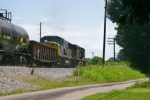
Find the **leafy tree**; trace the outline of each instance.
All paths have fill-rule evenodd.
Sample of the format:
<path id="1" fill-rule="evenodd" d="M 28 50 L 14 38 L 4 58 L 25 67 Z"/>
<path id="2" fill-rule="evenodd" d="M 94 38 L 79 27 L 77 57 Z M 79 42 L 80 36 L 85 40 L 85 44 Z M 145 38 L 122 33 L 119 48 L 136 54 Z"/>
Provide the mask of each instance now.
<path id="1" fill-rule="evenodd" d="M 111 57 L 105 62 L 117 62 L 118 60 L 118 58 L 115 58 L 115 61 L 114 61 L 114 57 Z"/>
<path id="2" fill-rule="evenodd" d="M 118 57 L 118 61 L 126 61 L 127 59 L 124 53 L 123 49 L 121 49 L 118 54 L 117 59 Z"/>
<path id="3" fill-rule="evenodd" d="M 112 58 L 110 58 L 105 62 L 114 62 L 114 57 L 110 57 Z"/>
<path id="4" fill-rule="evenodd" d="M 133 68 L 134 67 L 139 69 L 143 72 L 144 72 L 148 70 L 150 65 L 150 52 L 149 54 L 150 48 L 150 36 L 149 31 L 150 33 L 150 27 L 149 25 L 145 25 L 142 27 L 140 27 L 136 25 L 131 26 L 127 25 L 124 26 L 120 25 L 119 25 L 118 29 L 117 36 L 116 36 L 118 39 L 117 43 L 121 46 L 123 47 L 123 51 L 129 61 L 131 62 Z"/>
<path id="5" fill-rule="evenodd" d="M 97 56 L 93 57 L 95 58 L 92 58 L 93 65 L 101 65 L 102 63 L 102 58 Z"/>
<path id="6" fill-rule="evenodd" d="M 92 65 L 92 61 L 91 58 L 86 58 L 86 65 Z"/>
<path id="7" fill-rule="evenodd" d="M 95 58 L 86 58 L 86 65 L 101 65 L 102 63 L 102 58 L 97 56 L 93 57 Z"/>
<path id="8" fill-rule="evenodd" d="M 116 38 L 117 40 L 117 44 L 124 48 L 123 49 L 122 51 L 128 61 L 131 62 L 131 66 L 135 68 L 139 69 L 143 72 L 145 72 L 149 70 L 150 68 L 150 52 L 149 54 L 150 48 L 150 30 L 150 26 L 148 25 L 138 26 L 136 22 L 134 22 L 132 26 L 128 24 L 123 24 L 125 25 L 119 24 L 117 28 L 116 26 L 117 34 Z M 108 18 L 114 22 L 117 22 L 120 17 L 121 16 L 125 14 L 131 13 L 130 12 L 129 8 L 124 8 L 122 3 L 121 0 L 109 0 L 108 4 L 107 13 Z M 130 18 L 127 18 L 126 21 L 127 23 Z"/>
<path id="9" fill-rule="evenodd" d="M 128 14 L 128 9 L 125 9 L 121 3 L 122 2 L 118 2 L 121 0 L 109 0 L 107 6 L 107 17 L 114 23 L 116 23 L 120 17 L 121 16 L 125 14 Z"/>
<path id="10" fill-rule="evenodd" d="M 120 17 L 118 21 L 116 22 L 123 24 L 127 23 L 130 24 L 135 24 L 135 23 L 139 25 L 143 25 L 145 23 L 149 23 L 150 19 L 150 8 L 149 3 L 150 5 L 150 0 L 118 0 L 122 5 L 124 8 L 129 10 L 129 12 L 127 13 L 123 13 L 125 14 L 118 16 Z M 113 0 L 109 0 L 111 1 Z"/>

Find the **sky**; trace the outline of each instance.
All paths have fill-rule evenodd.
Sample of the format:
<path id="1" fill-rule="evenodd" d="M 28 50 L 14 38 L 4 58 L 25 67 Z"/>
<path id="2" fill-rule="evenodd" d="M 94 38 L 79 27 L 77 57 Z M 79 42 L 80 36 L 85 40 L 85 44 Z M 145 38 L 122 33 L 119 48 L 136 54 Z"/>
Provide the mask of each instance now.
<path id="1" fill-rule="evenodd" d="M 31 40 L 39 41 L 40 26 L 40 22 L 42 23 L 41 28 L 42 36 L 48 35 L 52 35 L 59 36 L 63 38 L 73 44 L 76 44 L 85 49 L 85 54 L 86 58 L 92 58 L 92 52 L 94 52 L 94 56 L 97 56 L 102 57 L 103 51 L 103 45 L 104 23 L 104 12 L 105 0 L 0 0 L 0 9 L 6 9 L 7 11 L 12 13 L 12 23 L 16 25 L 18 25 L 22 27 L 28 32 L 30 39 Z M 107 17 L 106 30 L 106 43 L 105 60 L 107 60 L 111 57 L 113 57 L 113 45 L 108 45 L 108 38 L 114 38 L 116 34 L 116 30 L 113 28 L 117 26 L 114 22 L 113 24 Z M 120 49 L 120 47 L 116 45 L 116 51 L 114 52 L 118 53 Z"/>

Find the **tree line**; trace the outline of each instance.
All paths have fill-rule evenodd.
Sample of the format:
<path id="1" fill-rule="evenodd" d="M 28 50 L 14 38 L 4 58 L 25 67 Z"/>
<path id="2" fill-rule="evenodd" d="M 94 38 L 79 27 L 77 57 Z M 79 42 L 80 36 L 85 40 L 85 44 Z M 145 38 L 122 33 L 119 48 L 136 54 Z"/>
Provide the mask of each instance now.
<path id="1" fill-rule="evenodd" d="M 115 27 L 115 30 L 117 30 L 117 35 L 115 36 L 117 44 L 123 48 L 124 49 L 121 49 L 118 55 L 124 60 L 130 62 L 130 66 L 139 70 L 142 72 L 146 73 L 150 72 L 150 22 L 149 24 L 150 18 L 150 7 L 149 5 L 150 1 L 146 0 L 108 0 L 107 7 L 107 18 L 111 20 L 112 22 L 117 24 L 117 27 Z"/>
<path id="2" fill-rule="evenodd" d="M 86 65 L 102 65 L 102 58 L 98 56 L 96 56 L 92 58 L 86 58 Z M 105 62 L 114 62 L 114 59 L 115 58 L 111 57 Z M 115 61 L 120 61 L 117 59 L 115 59 Z"/>

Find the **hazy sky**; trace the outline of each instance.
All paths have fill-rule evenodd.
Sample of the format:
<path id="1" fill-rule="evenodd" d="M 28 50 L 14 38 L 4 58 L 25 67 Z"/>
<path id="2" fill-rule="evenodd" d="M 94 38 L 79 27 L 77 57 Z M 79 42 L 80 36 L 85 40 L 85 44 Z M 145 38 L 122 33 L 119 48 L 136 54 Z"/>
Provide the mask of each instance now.
<path id="1" fill-rule="evenodd" d="M 39 41 L 39 24 L 41 21 L 42 25 L 42 36 L 49 35 L 56 35 L 61 37 L 73 44 L 76 44 L 86 49 L 86 58 L 91 58 L 92 56 L 92 52 L 94 52 L 94 56 L 98 56 L 102 57 L 103 45 L 104 22 L 104 12 L 105 0 L 0 0 L 0 9 L 5 9 L 10 12 L 12 13 L 12 23 L 23 27 L 28 32 L 30 39 L 30 40 L 34 40 Z M 113 24 L 110 20 L 107 19 L 106 38 L 112 38 L 115 36 L 116 32 L 114 28 L 117 24 Z M 113 45 L 107 45 L 107 43 L 108 39 L 106 39 L 106 56 L 105 58 L 106 60 L 113 56 Z M 117 47 L 116 45 L 116 53 L 118 53 L 119 49 L 118 45 Z"/>

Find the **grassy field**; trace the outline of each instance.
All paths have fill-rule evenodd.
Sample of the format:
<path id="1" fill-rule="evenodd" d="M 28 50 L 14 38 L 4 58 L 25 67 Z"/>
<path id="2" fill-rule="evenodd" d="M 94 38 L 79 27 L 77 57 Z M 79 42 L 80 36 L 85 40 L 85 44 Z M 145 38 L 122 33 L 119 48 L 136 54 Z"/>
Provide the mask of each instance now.
<path id="1" fill-rule="evenodd" d="M 120 91 L 114 90 L 110 92 L 106 93 L 97 94 L 85 97 L 86 98 L 80 99 L 83 100 L 150 100 L 150 82 L 141 82 L 143 83 L 139 83 L 127 88 L 126 90 L 122 90 Z"/>
<path id="2" fill-rule="evenodd" d="M 136 70 L 134 70 L 129 67 L 128 67 L 126 63 L 110 63 L 105 66 L 106 67 L 96 66 L 92 66 L 80 67 L 79 72 L 80 70 L 80 77 L 78 77 L 78 68 L 76 68 L 74 72 L 74 76 L 69 76 L 68 75 L 67 80 L 61 81 L 56 81 L 52 80 L 39 76 L 32 76 L 28 77 L 20 76 L 11 77 L 18 80 L 24 81 L 37 86 L 39 86 L 41 87 L 34 90 L 29 90 L 32 91 L 45 90 L 50 89 L 64 87 L 74 86 L 78 86 L 92 84 L 98 84 L 102 83 L 117 82 L 124 81 L 134 79 L 144 78 L 147 76 L 143 74 Z M 16 90 L 8 93 L 4 93 L 0 92 L 0 95 L 5 95 L 21 93 L 26 92 L 30 92 L 28 91 Z"/>
<path id="3" fill-rule="evenodd" d="M 135 70 L 131 69 L 133 68 L 127 67 L 129 66 L 125 63 L 108 63 L 105 67 L 99 66 L 93 66 L 81 67 L 80 70 L 80 77 L 84 79 L 89 79 L 94 81 L 98 83 L 103 83 L 118 82 L 129 80 L 141 78 L 143 78 L 147 76 L 143 74 L 142 75 L 139 71 Z M 75 74 L 77 77 L 78 73 L 78 69 L 77 68 L 74 72 L 74 76 Z"/>

